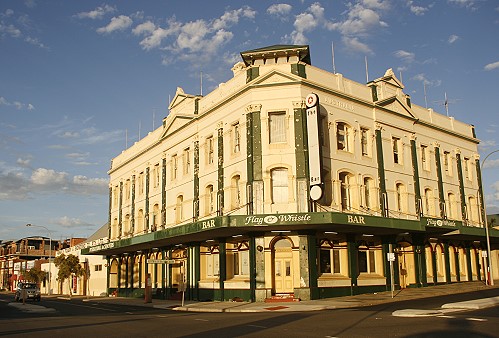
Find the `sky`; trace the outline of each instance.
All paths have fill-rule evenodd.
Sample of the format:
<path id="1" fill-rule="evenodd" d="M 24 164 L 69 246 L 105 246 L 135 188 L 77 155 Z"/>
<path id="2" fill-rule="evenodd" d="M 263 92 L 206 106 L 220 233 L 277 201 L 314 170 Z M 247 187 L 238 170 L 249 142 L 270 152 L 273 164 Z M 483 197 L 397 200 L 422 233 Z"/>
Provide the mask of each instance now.
<path id="1" fill-rule="evenodd" d="M 187 94 L 206 94 L 232 77 L 231 67 L 240 60 L 240 52 L 277 44 L 309 44 L 312 65 L 332 72 L 332 43 L 336 70 L 345 77 L 361 83 L 383 76 L 390 67 L 402 81 L 413 103 L 446 114 L 445 95 L 449 115 L 476 127 L 481 159 L 499 148 L 499 125 L 497 99 L 499 92 L 499 2 L 483 0 L 349 0 L 271 2 L 267 1 L 127 1 L 1 0 L 0 5 L 0 240 L 18 239 L 27 236 L 50 236 L 55 239 L 89 236 L 108 221 L 108 171 L 111 159 L 161 124 L 168 111 L 169 100 L 181 86 Z M 483 165 L 483 177 L 488 214 L 499 213 L 499 152 L 490 155 Z M 39 226 L 27 228 L 28 223 Z"/>

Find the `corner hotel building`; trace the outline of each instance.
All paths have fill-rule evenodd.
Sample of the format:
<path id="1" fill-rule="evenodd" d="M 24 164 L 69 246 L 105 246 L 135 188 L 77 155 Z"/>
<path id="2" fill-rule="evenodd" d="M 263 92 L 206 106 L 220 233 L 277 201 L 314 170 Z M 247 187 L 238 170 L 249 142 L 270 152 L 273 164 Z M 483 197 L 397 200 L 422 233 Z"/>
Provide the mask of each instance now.
<path id="1" fill-rule="evenodd" d="M 178 88 L 161 126 L 113 159 L 109 173 L 109 237 L 106 243 L 85 249 L 83 253 L 106 255 L 108 262 L 108 292 L 124 296 L 143 297 L 147 275 L 155 297 L 174 298 L 182 289 L 189 300 L 228 300 L 236 297 L 252 301 L 262 301 L 275 295 L 290 295 L 303 300 L 390 290 L 392 273 L 396 289 L 485 279 L 486 245 L 480 164 L 474 127 L 412 103 L 401 82 L 390 69 L 378 79 L 362 84 L 312 66 L 309 47 L 305 45 L 277 45 L 240 53 L 243 59 L 232 68 L 234 76 L 207 95 L 191 95 Z M 498 244 L 498 230 L 490 229 L 492 248 Z M 494 273 L 497 277 L 498 251 L 492 251 Z"/>

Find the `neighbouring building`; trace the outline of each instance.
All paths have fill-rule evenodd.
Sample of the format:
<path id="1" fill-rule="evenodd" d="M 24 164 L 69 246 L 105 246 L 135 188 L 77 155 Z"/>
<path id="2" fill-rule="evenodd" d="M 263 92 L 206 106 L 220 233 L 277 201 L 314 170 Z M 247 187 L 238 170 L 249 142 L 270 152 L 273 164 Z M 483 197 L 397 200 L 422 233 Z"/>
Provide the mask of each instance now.
<path id="1" fill-rule="evenodd" d="M 61 243 L 57 240 L 51 240 L 50 238 L 37 236 L 29 236 L 17 240 L 3 241 L 0 245 L 0 288 L 12 291 L 17 287 L 17 282 L 24 279 L 23 274 L 27 271 L 34 267 L 40 268 L 40 265 L 51 257 L 55 257 L 55 253 Z M 45 287 L 47 283 L 47 278 L 42 281 L 42 287 Z"/>
<path id="2" fill-rule="evenodd" d="M 205 96 L 187 94 L 179 87 L 169 106 L 169 112 L 162 125 L 113 159 L 110 168 L 108 241 L 83 249 L 81 253 L 107 256 L 107 292 L 127 296 L 142 296 L 149 281 L 155 297 L 175 297 L 184 289 L 189 300 L 227 300 L 235 297 L 259 302 L 276 295 L 290 295 L 304 300 L 390 290 L 392 273 L 396 289 L 485 279 L 485 258 L 486 244 L 480 164 L 474 127 L 413 103 L 403 84 L 390 69 L 381 77 L 364 84 L 312 66 L 309 47 L 305 45 L 278 45 L 240 53 L 243 60 L 232 68 L 234 77 Z M 494 275 L 498 277 L 499 230 L 490 229 Z"/>

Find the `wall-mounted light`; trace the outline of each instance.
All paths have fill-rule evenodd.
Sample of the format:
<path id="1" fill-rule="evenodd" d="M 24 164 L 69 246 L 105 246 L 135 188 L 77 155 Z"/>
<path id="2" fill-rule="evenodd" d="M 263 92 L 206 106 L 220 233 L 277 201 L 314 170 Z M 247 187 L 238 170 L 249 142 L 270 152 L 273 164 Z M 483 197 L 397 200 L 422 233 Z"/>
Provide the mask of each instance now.
<path id="1" fill-rule="evenodd" d="M 261 252 L 262 252 L 264 248 L 262 247 L 264 246 L 258 245 L 257 248 L 258 251 Z"/>
<path id="2" fill-rule="evenodd" d="M 327 234 L 331 234 L 336 235 L 339 233 L 332 231 L 326 231 L 323 233 Z"/>

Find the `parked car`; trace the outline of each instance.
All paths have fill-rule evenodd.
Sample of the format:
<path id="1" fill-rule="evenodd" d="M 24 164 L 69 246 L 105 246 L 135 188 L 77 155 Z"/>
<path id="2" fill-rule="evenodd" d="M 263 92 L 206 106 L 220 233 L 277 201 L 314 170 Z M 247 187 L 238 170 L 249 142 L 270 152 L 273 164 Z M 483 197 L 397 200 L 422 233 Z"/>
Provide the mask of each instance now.
<path id="1" fill-rule="evenodd" d="M 15 301 L 22 301 L 23 299 L 23 291 L 27 292 L 26 293 L 26 300 L 32 299 L 33 300 L 40 301 L 41 299 L 41 295 L 40 290 L 37 284 L 36 283 L 26 282 L 19 282 L 17 285 L 15 293 Z"/>

